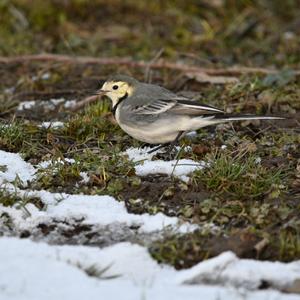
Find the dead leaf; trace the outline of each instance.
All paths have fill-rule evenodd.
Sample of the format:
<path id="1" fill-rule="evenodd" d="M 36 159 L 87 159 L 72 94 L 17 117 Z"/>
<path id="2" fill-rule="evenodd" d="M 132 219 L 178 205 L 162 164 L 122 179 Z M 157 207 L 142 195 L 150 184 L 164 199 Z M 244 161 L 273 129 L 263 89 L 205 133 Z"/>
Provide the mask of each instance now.
<path id="1" fill-rule="evenodd" d="M 266 247 L 269 243 L 269 239 L 267 238 L 265 238 L 263 239 L 257 243 L 254 247 L 257 252 L 257 253 L 261 253 Z"/>
<path id="2" fill-rule="evenodd" d="M 198 156 L 201 156 L 209 152 L 210 150 L 210 148 L 204 145 L 196 144 L 198 145 L 193 145 L 192 150 L 192 152 Z"/>

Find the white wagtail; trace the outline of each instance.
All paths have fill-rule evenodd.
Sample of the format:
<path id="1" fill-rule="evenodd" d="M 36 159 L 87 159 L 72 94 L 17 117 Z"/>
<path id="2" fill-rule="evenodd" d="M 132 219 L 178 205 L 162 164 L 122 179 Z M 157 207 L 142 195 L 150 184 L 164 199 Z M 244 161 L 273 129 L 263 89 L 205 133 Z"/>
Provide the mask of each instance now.
<path id="1" fill-rule="evenodd" d="M 123 75 L 114 75 L 107 79 L 107 80 L 96 94 L 108 96 L 112 102 L 112 111 L 118 124 L 127 134 L 140 141 L 150 144 L 162 144 L 149 152 L 152 152 L 168 144 L 175 145 L 179 139 L 189 132 L 207 126 L 226 122 L 244 120 L 269 119 L 283 119 L 279 117 L 247 115 L 238 115 L 228 114 L 217 108 L 203 104 L 200 104 L 190 99 L 176 94 L 160 86 L 156 85 L 143 83 L 131 77 Z"/>

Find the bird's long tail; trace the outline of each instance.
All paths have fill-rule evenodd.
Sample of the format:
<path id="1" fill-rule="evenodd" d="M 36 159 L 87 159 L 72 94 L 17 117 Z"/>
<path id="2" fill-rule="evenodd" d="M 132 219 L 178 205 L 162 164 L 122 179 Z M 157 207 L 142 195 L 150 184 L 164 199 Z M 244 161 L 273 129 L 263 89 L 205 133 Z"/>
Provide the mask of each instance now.
<path id="1" fill-rule="evenodd" d="M 261 116 L 251 115 L 229 114 L 215 114 L 213 115 L 202 117 L 197 117 L 190 120 L 187 129 L 184 130 L 188 131 L 191 130 L 195 130 L 206 126 L 215 125 L 222 123 L 234 121 L 255 120 L 277 120 L 286 119 L 282 117 L 272 116 Z"/>
<path id="2" fill-rule="evenodd" d="M 226 115 L 227 114 L 222 115 L 216 114 L 212 120 L 212 121 L 216 121 L 216 123 L 220 123 L 232 121 L 254 120 L 279 120 L 286 119 L 282 117 L 270 116 L 265 116 L 247 115 L 234 115 L 230 114 Z"/>

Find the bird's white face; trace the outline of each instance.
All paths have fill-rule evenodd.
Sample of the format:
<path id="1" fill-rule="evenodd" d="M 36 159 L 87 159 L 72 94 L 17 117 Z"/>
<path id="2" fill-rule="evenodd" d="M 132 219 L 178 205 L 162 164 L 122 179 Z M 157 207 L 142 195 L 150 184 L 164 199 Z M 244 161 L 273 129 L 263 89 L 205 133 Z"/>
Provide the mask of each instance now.
<path id="1" fill-rule="evenodd" d="M 118 103 L 120 99 L 127 95 L 127 96 L 131 96 L 133 92 L 133 87 L 126 82 L 120 81 L 114 82 L 116 81 L 108 81 L 103 84 L 103 85 L 100 91 L 101 92 L 102 91 L 104 95 L 108 96 L 112 101 L 113 107 Z"/>

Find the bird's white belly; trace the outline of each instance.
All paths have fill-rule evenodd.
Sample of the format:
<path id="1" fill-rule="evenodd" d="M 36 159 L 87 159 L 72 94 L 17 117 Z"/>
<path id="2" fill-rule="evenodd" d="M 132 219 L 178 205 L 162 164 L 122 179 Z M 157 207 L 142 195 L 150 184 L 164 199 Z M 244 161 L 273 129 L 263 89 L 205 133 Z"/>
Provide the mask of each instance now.
<path id="1" fill-rule="evenodd" d="M 151 144 L 159 144 L 168 143 L 174 141 L 177 137 L 180 132 L 187 132 L 201 128 L 215 123 L 212 119 L 214 117 L 208 117 L 204 118 L 200 116 L 198 117 L 192 118 L 186 115 L 177 115 L 172 118 L 159 118 L 152 122 L 146 123 L 146 122 L 128 123 L 120 122 L 119 112 L 120 106 L 116 109 L 116 119 L 120 127 L 128 134 L 134 138 L 141 141 Z M 220 123 L 220 121 L 216 122 L 216 123 Z"/>
<path id="2" fill-rule="evenodd" d="M 120 127 L 128 134 L 134 138 L 143 142 L 145 142 L 151 144 L 161 144 L 171 142 L 177 137 L 178 132 L 171 131 L 157 126 L 150 125 L 146 128 L 147 127 L 134 127 L 123 124 L 120 124 Z"/>
<path id="3" fill-rule="evenodd" d="M 177 136 L 179 131 L 174 125 L 166 121 L 162 120 L 145 125 L 141 126 L 137 124 L 135 125 L 131 125 L 120 123 L 119 112 L 119 108 L 117 108 L 115 117 L 118 123 L 122 130 L 126 132 L 127 134 L 140 141 L 151 144 L 161 144 L 170 142 L 174 141 Z"/>

